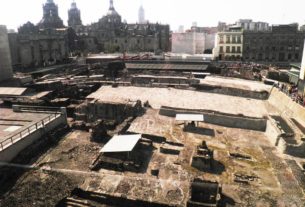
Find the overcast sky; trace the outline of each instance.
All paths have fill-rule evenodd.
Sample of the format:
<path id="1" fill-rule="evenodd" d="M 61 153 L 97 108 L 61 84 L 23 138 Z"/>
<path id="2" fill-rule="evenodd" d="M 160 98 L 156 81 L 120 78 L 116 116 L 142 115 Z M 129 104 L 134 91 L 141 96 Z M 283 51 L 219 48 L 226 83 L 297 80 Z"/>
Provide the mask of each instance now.
<path id="1" fill-rule="evenodd" d="M 141 3 L 144 6 L 146 19 L 152 22 L 158 22 L 170 24 L 173 31 L 177 30 L 180 25 L 184 25 L 185 29 L 189 28 L 193 22 L 197 22 L 197 26 L 216 26 L 219 20 L 229 23 L 234 23 L 237 19 L 244 18 L 249 18 L 255 21 L 264 21 L 273 24 L 281 24 L 296 22 L 300 24 L 305 24 L 305 15 L 304 11 L 305 5 L 305 0 L 114 0 L 114 5 L 124 21 L 125 18 L 128 23 L 135 23 L 138 19 L 138 10 Z M 4 24 L 10 29 L 15 29 L 28 21 L 37 24 L 42 17 L 42 5 L 47 0 L 0 0 L 0 24 Z M 109 6 L 109 0 L 76 0 L 77 5 L 81 10 L 83 23 L 87 24 L 98 21 L 107 11 Z M 71 4 L 72 0 L 54 0 L 59 7 L 59 15 L 67 25 L 67 11 Z"/>

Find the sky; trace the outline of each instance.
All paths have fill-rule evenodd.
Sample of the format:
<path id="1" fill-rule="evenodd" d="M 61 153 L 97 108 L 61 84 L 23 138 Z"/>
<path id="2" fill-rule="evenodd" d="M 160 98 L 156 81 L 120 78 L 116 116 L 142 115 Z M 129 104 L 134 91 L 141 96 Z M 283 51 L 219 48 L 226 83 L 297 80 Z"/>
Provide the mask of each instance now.
<path id="1" fill-rule="evenodd" d="M 305 0 L 114 0 L 114 6 L 123 19 L 130 23 L 134 23 L 138 21 L 138 9 L 142 3 L 145 10 L 145 18 L 151 22 L 157 22 L 165 24 L 170 24 L 171 30 L 176 31 L 182 24 L 186 30 L 191 27 L 193 22 L 196 22 L 198 26 L 217 26 L 219 21 L 230 23 L 234 23 L 239 19 L 252 19 L 255 21 L 260 21 L 267 22 L 271 24 L 284 24 L 296 22 L 301 25 L 305 24 L 305 15 L 304 11 L 305 5 Z M 0 0 L 0 25 L 6 25 L 8 29 L 16 29 L 28 21 L 37 24 L 42 17 L 42 5 L 48 0 Z M 109 0 L 76 0 L 77 5 L 81 12 L 81 16 L 84 24 L 89 24 L 98 21 L 107 11 L 109 7 Z M 66 26 L 68 16 L 67 11 L 70 7 L 72 0 L 53 0 L 59 7 L 59 14 Z"/>

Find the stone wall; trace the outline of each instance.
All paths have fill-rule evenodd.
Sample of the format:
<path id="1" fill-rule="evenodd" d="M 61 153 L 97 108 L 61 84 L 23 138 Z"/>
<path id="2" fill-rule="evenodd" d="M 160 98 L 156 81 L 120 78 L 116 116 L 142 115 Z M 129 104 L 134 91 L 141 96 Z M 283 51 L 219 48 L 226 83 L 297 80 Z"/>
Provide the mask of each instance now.
<path id="1" fill-rule="evenodd" d="M 265 134 L 268 138 L 272 145 L 277 147 L 277 148 L 280 152 L 284 152 L 286 149 L 286 143 L 284 139 L 280 136 L 281 134 L 281 132 L 274 123 L 270 120 L 268 120 Z"/>
<path id="2" fill-rule="evenodd" d="M 115 121 L 119 123 L 123 122 L 126 118 L 130 117 L 134 117 L 138 115 L 142 110 L 142 103 L 139 101 L 134 102 L 132 101 L 124 103 L 100 102 L 98 101 L 94 102 L 95 101 L 84 104 L 83 104 L 78 107 L 75 114 L 77 120 L 80 120 L 88 122 L 93 122 L 99 120 L 99 119 L 104 120 L 108 120 Z"/>
<path id="3" fill-rule="evenodd" d="M 258 118 L 242 116 L 231 114 L 227 114 L 210 111 L 197 110 L 187 109 L 183 109 L 167 107 L 162 106 L 159 113 L 161 115 L 167 116 L 174 117 L 178 114 L 184 113 L 191 114 L 203 114 L 204 116 L 204 122 L 207 123 L 223 126 L 228 127 L 245 129 L 261 131 L 265 131 L 266 129 L 267 123 L 267 119 L 265 118 Z"/>
<path id="4" fill-rule="evenodd" d="M 292 99 L 285 94 L 280 91 L 276 88 L 273 88 L 271 92 L 270 96 L 267 103 L 274 107 L 278 110 L 280 114 L 284 115 L 288 118 L 293 118 L 295 119 L 304 126 L 305 126 L 305 107 L 302 106 L 293 101 Z"/>

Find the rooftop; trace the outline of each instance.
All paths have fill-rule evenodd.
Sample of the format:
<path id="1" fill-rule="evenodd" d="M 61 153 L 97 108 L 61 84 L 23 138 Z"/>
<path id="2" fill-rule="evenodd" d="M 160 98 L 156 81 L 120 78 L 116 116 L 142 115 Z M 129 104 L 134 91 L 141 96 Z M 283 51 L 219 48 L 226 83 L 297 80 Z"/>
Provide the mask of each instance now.
<path id="1" fill-rule="evenodd" d="M 153 64 L 135 63 L 127 63 L 126 66 L 127 69 L 141 69 L 160 70 L 182 70 L 199 71 L 203 71 L 207 70 L 208 66 L 207 65 L 199 64 L 194 65 L 188 64 Z"/>
<path id="2" fill-rule="evenodd" d="M 135 146 L 140 139 L 141 139 L 141 135 L 137 134 L 139 135 L 116 135 L 99 151 L 104 153 L 107 152 L 128 152 L 132 151 Z"/>
<path id="3" fill-rule="evenodd" d="M 0 87 L 0 96 L 20 96 L 24 94 L 26 92 L 27 88 L 10 87 L 9 87 Z"/>

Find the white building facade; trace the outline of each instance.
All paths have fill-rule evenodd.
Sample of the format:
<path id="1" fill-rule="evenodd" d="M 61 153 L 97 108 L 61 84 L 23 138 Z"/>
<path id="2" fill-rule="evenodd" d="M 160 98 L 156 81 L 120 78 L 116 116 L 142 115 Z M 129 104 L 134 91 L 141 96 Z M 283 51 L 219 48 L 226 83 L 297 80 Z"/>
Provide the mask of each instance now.
<path id="1" fill-rule="evenodd" d="M 203 54 L 203 53 L 205 49 L 205 36 L 203 33 L 191 32 L 187 32 L 185 33 L 173 33 L 172 36 L 172 52 L 175 53 L 198 54 Z"/>

